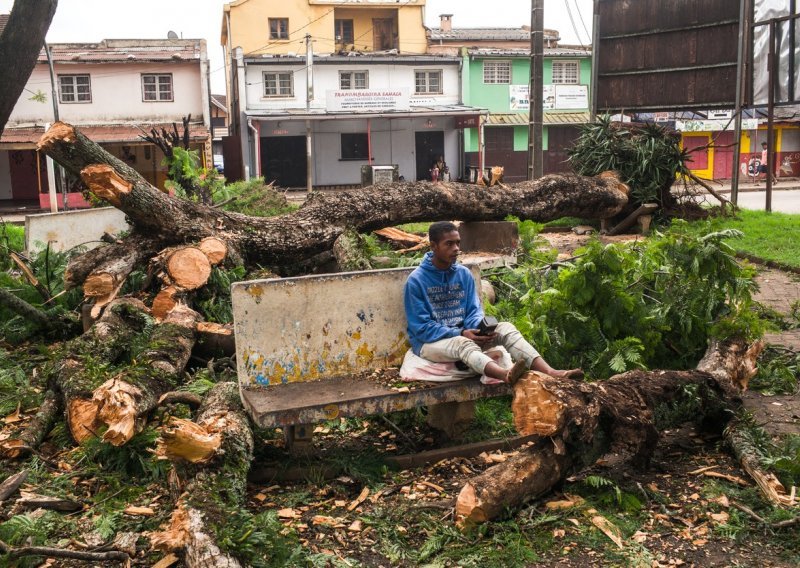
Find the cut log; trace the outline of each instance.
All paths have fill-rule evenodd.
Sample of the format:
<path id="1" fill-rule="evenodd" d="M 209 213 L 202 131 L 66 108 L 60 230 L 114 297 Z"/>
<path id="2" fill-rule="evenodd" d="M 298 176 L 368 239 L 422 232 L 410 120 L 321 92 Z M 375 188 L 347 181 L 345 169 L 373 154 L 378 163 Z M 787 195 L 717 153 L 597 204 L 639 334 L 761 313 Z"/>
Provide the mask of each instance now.
<path id="1" fill-rule="evenodd" d="M 426 238 L 418 235 L 406 232 L 394 227 L 389 227 L 377 230 L 373 233 L 395 245 L 398 245 L 398 248 L 405 248 L 414 246 L 427 241 Z"/>
<path id="2" fill-rule="evenodd" d="M 363 232 L 407 222 L 460 219 L 464 221 L 501 220 L 511 215 L 526 219 L 546 221 L 567 216 L 586 218 L 606 218 L 616 215 L 627 204 L 628 187 L 613 177 L 591 178 L 569 175 L 549 175 L 534 181 L 511 185 L 507 189 L 481 188 L 468 184 L 419 182 L 345 191 L 334 194 L 314 194 L 299 210 L 279 217 L 261 218 L 250 217 L 172 198 L 150 185 L 134 170 L 65 123 L 55 123 L 40 140 L 39 149 L 52 157 L 69 171 L 78 175 L 89 165 L 109 165 L 125 183 L 114 182 L 111 190 L 137 232 L 157 236 L 172 244 L 196 242 L 212 235 L 224 240 L 229 250 L 240 252 L 248 265 L 290 267 L 332 248 L 336 239 L 348 228 Z"/>
<path id="3" fill-rule="evenodd" d="M 153 333 L 149 346 L 140 357 L 140 364 L 105 382 L 93 392 L 94 420 L 108 427 L 102 439 L 116 446 L 124 445 L 143 427 L 145 419 L 149 412 L 157 407 L 161 395 L 177 387 L 189 358 L 196 339 L 195 327 L 200 316 L 188 307 L 179 305 L 169 313 L 162 324 L 158 325 Z"/>
<path id="4" fill-rule="evenodd" d="M 165 319 L 167 316 L 178 304 L 177 296 L 180 291 L 172 285 L 161 290 L 154 299 L 152 305 L 152 313 L 155 318 L 160 321 Z"/>
<path id="5" fill-rule="evenodd" d="M 363 238 L 357 233 L 351 230 L 347 230 L 338 237 L 333 245 L 333 254 L 336 260 L 340 272 L 362 271 L 372 269 L 370 261 L 363 251 Z"/>
<path id="6" fill-rule="evenodd" d="M 0 486 L 0 502 L 4 501 L 14 494 L 26 479 L 28 475 L 28 470 L 23 470 L 6 478 Z"/>
<path id="7" fill-rule="evenodd" d="M 207 257 L 212 266 L 215 266 L 221 264 L 227 256 L 227 246 L 222 240 L 215 237 L 207 237 L 199 242 L 197 246 Z"/>
<path id="8" fill-rule="evenodd" d="M 15 459 L 29 456 L 34 449 L 38 447 L 51 431 L 60 416 L 63 406 L 61 397 L 49 389 L 35 416 L 29 420 L 22 431 L 0 442 L 0 457 Z"/>
<path id="9" fill-rule="evenodd" d="M 169 254 L 166 261 L 166 269 L 172 283 L 178 287 L 187 290 L 194 290 L 206 284 L 211 273 L 211 263 L 208 257 L 200 248 L 188 246 L 177 249 Z"/>
<path id="10" fill-rule="evenodd" d="M 14 252 L 9 252 L 10 257 L 22 272 L 25 277 L 31 285 L 35 287 L 39 293 L 44 303 L 51 301 L 51 295 L 48 289 L 43 285 L 39 281 L 24 261 Z"/>
<path id="11" fill-rule="evenodd" d="M 197 327 L 197 331 L 199 336 L 198 343 L 198 348 L 201 353 L 211 357 L 230 357 L 234 355 L 235 351 L 235 342 L 234 329 L 232 324 L 221 324 L 210 322 L 200 322 Z"/>
<path id="12" fill-rule="evenodd" d="M 684 386 L 699 385 L 701 394 L 707 399 L 721 398 L 731 403 L 743 384 L 755 373 L 755 363 L 761 348 L 760 342 L 750 346 L 737 341 L 712 342 L 696 371 L 630 371 L 597 383 L 587 383 L 566 379 L 558 379 L 536 372 L 529 372 L 514 385 L 513 409 L 515 425 L 521 435 L 540 435 L 542 442 L 489 469 L 466 484 L 458 496 L 455 507 L 458 525 L 465 527 L 484 522 L 541 494 L 559 482 L 573 466 L 590 465 L 580 460 L 606 454 L 606 463 L 615 464 L 630 460 L 647 463 L 659 436 L 653 424 L 653 411 L 658 404 L 675 399 Z"/>
<path id="13" fill-rule="evenodd" d="M 64 277 L 65 288 L 71 289 L 82 285 L 93 274 L 106 276 L 110 283 L 100 284 L 101 288 L 96 295 L 101 296 L 113 289 L 116 284 L 123 282 L 135 267 L 155 254 L 165 246 L 162 240 L 150 237 L 144 237 L 134 232 L 125 239 L 110 245 L 98 247 L 78 256 L 73 257 L 68 263 Z"/>
<path id="14" fill-rule="evenodd" d="M 183 553 L 183 560 L 188 568 L 229 568 L 242 566 L 235 558 L 224 552 L 217 546 L 215 536 L 218 530 L 223 528 L 232 511 L 242 507 L 249 468 L 252 460 L 253 442 L 252 430 L 239 398 L 238 386 L 234 383 L 220 383 L 214 387 L 206 398 L 196 421 L 206 431 L 213 430 L 219 433 L 220 443 L 205 466 L 190 466 L 195 473 L 179 499 L 169 525 L 161 532 L 150 535 L 151 543 L 154 549 Z M 176 446 L 162 439 L 158 447 Z M 179 464 L 184 460 L 175 454 L 172 458 Z"/>

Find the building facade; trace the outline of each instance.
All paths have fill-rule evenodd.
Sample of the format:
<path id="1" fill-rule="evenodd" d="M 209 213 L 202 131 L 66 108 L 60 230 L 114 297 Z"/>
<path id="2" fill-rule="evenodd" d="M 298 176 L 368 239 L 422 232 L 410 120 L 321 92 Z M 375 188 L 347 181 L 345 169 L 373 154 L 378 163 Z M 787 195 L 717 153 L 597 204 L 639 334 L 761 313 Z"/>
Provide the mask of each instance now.
<path id="1" fill-rule="evenodd" d="M 527 178 L 527 166 L 529 106 L 530 52 L 526 49 L 476 48 L 464 50 L 462 72 L 462 88 L 465 104 L 490 110 L 483 128 L 469 128 L 464 132 L 465 164 L 472 171 L 482 162 L 487 167 L 502 165 L 505 169 L 505 180 L 520 181 Z M 543 64 L 543 103 L 544 107 L 543 130 L 543 169 L 545 173 L 563 172 L 571 169 L 566 162 L 568 148 L 579 135 L 579 125 L 588 123 L 590 118 L 590 100 L 591 54 L 588 50 L 568 48 L 545 48 Z"/>
<path id="2" fill-rule="evenodd" d="M 192 115 L 190 134 L 193 147 L 199 150 L 205 163 L 210 160 L 208 70 L 205 40 L 106 40 L 90 44 L 51 44 L 58 118 L 78 127 L 82 133 L 137 170 L 149 182 L 163 189 L 167 175 L 166 167 L 161 164 L 163 156 L 156 147 L 141 139 L 141 135 L 153 128 L 171 128 L 174 122 L 180 126 L 183 116 Z M 0 201 L 49 208 L 49 187 L 54 181 L 51 163 L 36 151 L 36 144 L 48 125 L 56 121 L 47 56 L 43 50 L 22 95 L 13 110 L 0 141 Z M 66 179 L 67 206 L 72 207 L 88 206 L 81 194 L 79 180 Z M 64 207 L 63 191 L 58 193 L 59 207 Z"/>
<path id="3" fill-rule="evenodd" d="M 243 177 L 263 176 L 283 187 L 331 187 L 349 187 L 362 183 L 362 166 L 396 166 L 397 174 L 407 180 L 428 179 L 433 162 L 441 156 L 457 170 L 461 169 L 462 132 L 466 124 L 477 124 L 481 110 L 461 104 L 460 57 L 426 54 L 427 42 L 422 19 L 423 0 L 401 2 L 366 0 L 333 1 L 324 0 L 290 0 L 279 5 L 267 0 L 251 0 L 228 3 L 224 9 L 222 43 L 231 56 L 228 79 L 232 129 L 240 136 Z"/>
<path id="4" fill-rule="evenodd" d="M 519 28 L 453 28 L 453 14 L 440 14 L 440 27 L 428 29 L 428 54 L 461 55 L 463 48 L 472 49 L 484 48 L 503 49 L 529 49 L 531 40 L 530 26 L 524 25 Z M 557 48 L 560 36 L 557 30 L 545 29 L 543 33 L 544 48 Z"/>

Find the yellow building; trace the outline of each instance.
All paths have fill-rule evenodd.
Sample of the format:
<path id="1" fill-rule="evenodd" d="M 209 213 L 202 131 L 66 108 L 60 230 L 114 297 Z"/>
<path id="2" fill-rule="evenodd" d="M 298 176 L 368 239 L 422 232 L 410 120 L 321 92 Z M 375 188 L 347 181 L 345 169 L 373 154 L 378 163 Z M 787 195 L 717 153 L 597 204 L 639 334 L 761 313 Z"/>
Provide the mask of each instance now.
<path id="1" fill-rule="evenodd" d="M 395 50 L 404 54 L 425 54 L 427 49 L 426 31 L 423 24 L 424 0 L 383 1 L 377 0 L 238 0 L 224 5 L 221 41 L 228 54 L 234 47 L 241 47 L 246 55 L 301 53 L 305 51 L 305 35 L 311 36 L 315 53 L 325 53 L 356 51 L 380 51 Z"/>

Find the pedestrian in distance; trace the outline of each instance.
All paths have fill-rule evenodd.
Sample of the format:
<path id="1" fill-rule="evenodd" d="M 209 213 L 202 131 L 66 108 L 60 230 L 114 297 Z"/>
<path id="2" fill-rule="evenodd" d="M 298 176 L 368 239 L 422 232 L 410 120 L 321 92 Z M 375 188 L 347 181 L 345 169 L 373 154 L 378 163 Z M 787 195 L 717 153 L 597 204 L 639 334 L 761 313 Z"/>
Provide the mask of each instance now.
<path id="1" fill-rule="evenodd" d="M 768 151 L 768 146 L 767 142 L 762 142 L 762 146 L 761 159 L 759 169 L 759 174 L 765 174 L 764 178 L 766 182 L 767 176 L 771 176 L 773 184 L 777 184 L 778 180 L 774 173 L 773 169 L 771 166 L 771 160 L 769 160 Z M 760 181 L 756 183 L 760 183 Z"/>

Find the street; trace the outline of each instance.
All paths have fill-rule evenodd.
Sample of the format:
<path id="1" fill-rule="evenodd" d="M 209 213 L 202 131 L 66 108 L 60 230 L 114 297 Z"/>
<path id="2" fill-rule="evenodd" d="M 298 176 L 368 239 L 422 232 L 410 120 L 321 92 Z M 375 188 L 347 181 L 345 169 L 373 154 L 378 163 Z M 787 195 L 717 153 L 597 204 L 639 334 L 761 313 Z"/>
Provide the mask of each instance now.
<path id="1" fill-rule="evenodd" d="M 800 214 L 800 189 L 782 190 L 778 189 L 773 191 L 772 198 L 772 211 L 776 212 Z M 740 207 L 753 210 L 765 210 L 766 191 L 758 191 L 756 192 L 740 192 L 738 198 L 738 203 Z"/>

